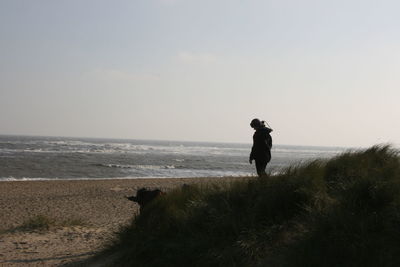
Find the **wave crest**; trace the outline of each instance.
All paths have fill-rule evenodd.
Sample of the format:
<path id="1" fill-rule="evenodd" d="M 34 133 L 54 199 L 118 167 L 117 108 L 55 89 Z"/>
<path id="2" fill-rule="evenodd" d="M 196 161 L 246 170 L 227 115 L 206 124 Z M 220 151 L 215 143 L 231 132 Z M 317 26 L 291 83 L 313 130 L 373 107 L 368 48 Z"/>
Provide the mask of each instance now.
<path id="1" fill-rule="evenodd" d="M 133 165 L 115 164 L 96 164 L 96 166 L 112 168 L 116 168 L 131 169 L 174 169 L 177 168 L 173 165 Z"/>

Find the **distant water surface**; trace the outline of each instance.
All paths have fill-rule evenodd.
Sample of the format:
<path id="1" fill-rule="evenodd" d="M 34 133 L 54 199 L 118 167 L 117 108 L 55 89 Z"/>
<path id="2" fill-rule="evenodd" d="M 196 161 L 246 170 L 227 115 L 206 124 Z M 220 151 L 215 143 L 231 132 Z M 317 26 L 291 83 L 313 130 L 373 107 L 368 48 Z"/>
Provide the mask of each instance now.
<path id="1" fill-rule="evenodd" d="M 251 144 L 190 142 L 164 141 L 153 141 L 113 139 L 16 136 L 0 136 L 0 180 L 39 180 L 72 179 L 123 178 L 213 177 L 234 176 L 247 176 L 255 174 L 255 166 L 248 163 Z M 343 148 L 274 145 L 272 152 L 272 160 L 267 170 L 275 174 L 290 164 L 316 158 L 328 158 L 343 152 Z"/>

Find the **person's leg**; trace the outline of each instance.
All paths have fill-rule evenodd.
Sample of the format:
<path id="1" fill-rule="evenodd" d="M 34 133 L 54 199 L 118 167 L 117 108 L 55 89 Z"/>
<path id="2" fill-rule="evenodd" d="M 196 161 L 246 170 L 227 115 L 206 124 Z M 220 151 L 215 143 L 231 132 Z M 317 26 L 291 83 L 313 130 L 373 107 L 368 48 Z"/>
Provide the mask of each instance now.
<path id="1" fill-rule="evenodd" d="M 266 176 L 266 171 L 265 171 L 267 164 L 268 163 L 264 160 L 260 161 L 261 160 L 255 160 L 255 162 L 257 173 L 259 177 Z"/>

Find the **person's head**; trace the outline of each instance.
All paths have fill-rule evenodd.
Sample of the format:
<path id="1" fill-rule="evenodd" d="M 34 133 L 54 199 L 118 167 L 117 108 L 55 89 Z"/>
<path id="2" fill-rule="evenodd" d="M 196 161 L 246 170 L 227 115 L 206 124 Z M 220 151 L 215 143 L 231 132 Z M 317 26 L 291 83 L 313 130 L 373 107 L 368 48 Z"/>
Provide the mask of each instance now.
<path id="1" fill-rule="evenodd" d="M 258 128 L 262 127 L 262 122 L 258 119 L 256 118 L 251 121 L 250 126 L 255 129 L 259 129 Z"/>

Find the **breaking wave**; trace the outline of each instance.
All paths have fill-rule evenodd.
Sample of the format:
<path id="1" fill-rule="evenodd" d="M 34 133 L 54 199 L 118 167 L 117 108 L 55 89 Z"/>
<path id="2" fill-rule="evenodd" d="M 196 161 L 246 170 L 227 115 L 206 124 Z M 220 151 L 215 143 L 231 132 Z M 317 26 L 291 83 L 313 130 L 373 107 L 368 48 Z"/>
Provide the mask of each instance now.
<path id="1" fill-rule="evenodd" d="M 175 169 L 175 166 L 173 165 L 133 165 L 114 164 L 95 164 L 95 166 L 105 167 L 112 168 L 132 169 Z"/>

